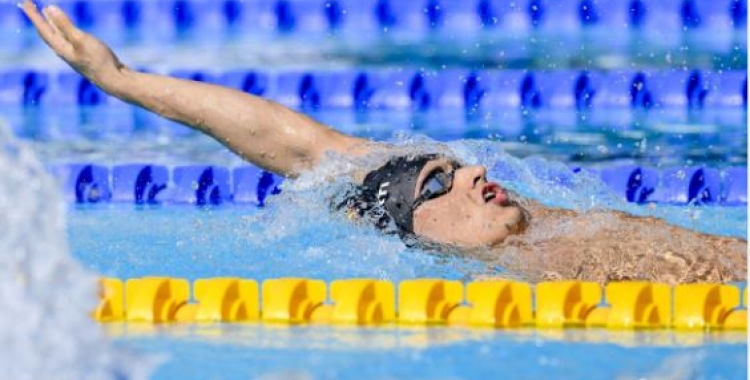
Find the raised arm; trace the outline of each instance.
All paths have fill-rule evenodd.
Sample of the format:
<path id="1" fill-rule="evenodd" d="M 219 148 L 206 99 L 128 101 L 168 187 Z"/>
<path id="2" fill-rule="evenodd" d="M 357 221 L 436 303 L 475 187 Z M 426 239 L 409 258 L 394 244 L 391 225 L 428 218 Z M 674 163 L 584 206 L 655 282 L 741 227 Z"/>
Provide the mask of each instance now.
<path id="1" fill-rule="evenodd" d="M 263 168 L 284 175 L 293 177 L 314 166 L 323 158 L 326 151 L 333 151 L 344 154 L 362 154 L 367 152 L 367 141 L 343 134 L 319 123 L 308 117 L 274 102 L 232 89 L 204 83 L 133 71 L 121 63 L 111 49 L 98 39 L 76 28 L 65 14 L 54 5 L 43 8 L 44 18 L 30 0 L 26 0 L 22 8 L 48 46 L 75 70 L 106 92 L 124 101 L 140 106 L 172 120 L 179 122 L 208 134 L 245 159 Z"/>

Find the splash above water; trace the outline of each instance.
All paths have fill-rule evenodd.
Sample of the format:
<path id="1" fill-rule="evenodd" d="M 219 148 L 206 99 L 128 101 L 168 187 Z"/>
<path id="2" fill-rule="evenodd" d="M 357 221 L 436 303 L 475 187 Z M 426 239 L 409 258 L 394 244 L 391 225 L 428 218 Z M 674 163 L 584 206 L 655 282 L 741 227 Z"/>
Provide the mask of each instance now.
<path id="1" fill-rule="evenodd" d="M 88 316 L 96 302 L 96 277 L 85 271 L 69 256 L 65 234 L 64 205 L 54 184 L 30 149 L 14 140 L 4 125 L 0 123 L 0 205 L 0 310 L 0 339 L 3 343 L 0 353 L 0 379 L 146 379 L 152 366 L 146 361 L 114 347 L 103 335 L 99 328 Z"/>

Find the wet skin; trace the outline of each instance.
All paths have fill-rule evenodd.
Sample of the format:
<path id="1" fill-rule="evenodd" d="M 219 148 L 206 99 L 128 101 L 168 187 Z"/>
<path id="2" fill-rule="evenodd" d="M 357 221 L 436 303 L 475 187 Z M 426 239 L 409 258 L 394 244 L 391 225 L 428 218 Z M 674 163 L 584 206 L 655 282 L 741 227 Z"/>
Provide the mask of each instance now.
<path id="1" fill-rule="evenodd" d="M 486 170 L 483 166 L 465 166 L 455 169 L 452 186 L 449 192 L 438 197 L 425 201 L 414 210 L 414 232 L 421 237 L 437 242 L 466 247 L 491 247 L 502 243 L 508 236 L 523 232 L 527 224 L 525 213 L 521 207 L 509 199 L 507 191 L 497 184 L 487 181 Z M 449 159 L 439 159 L 427 163 L 420 173 L 415 190 L 415 198 L 418 197 L 426 179 L 436 170 L 450 171 L 455 168 Z M 491 193 L 488 200 L 486 194 Z"/>

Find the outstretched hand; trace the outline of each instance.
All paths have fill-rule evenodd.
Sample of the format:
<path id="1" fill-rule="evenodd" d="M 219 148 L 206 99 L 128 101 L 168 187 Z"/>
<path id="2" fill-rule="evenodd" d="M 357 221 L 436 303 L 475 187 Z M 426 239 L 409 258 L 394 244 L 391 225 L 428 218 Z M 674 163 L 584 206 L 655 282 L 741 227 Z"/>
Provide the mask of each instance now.
<path id="1" fill-rule="evenodd" d="M 109 81 L 114 80 L 124 67 L 116 56 L 107 45 L 95 37 L 78 29 L 61 9 L 53 5 L 44 7 L 42 11 L 44 18 L 35 5 L 31 0 L 25 0 L 22 6 L 22 10 L 29 18 L 41 37 L 51 49 L 74 69 L 96 84 L 105 87 Z"/>

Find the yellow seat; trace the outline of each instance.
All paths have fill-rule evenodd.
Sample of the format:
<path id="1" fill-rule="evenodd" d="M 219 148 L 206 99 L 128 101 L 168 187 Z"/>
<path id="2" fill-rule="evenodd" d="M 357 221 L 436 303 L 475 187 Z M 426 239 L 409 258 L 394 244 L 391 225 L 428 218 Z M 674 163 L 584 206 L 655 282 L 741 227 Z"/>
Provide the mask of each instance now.
<path id="1" fill-rule="evenodd" d="M 726 319 L 740 304 L 740 293 L 737 287 L 729 285 L 700 283 L 702 284 L 685 284 L 674 286 L 674 319 L 673 326 L 677 329 L 718 329 L 722 328 Z"/>
<path id="2" fill-rule="evenodd" d="M 151 322 L 155 323 L 176 321 L 176 315 L 179 309 L 188 303 L 189 291 L 189 284 L 187 280 L 162 277 L 146 277 L 127 280 L 125 285 L 126 301 L 126 320 L 136 322 Z"/>
<path id="3" fill-rule="evenodd" d="M 532 296 L 530 284 L 499 280 L 497 281 L 488 281 L 472 282 L 467 285 L 467 300 L 469 304 L 467 323 L 471 325 L 482 326 L 507 327 L 517 327 L 533 323 Z"/>
<path id="4" fill-rule="evenodd" d="M 611 306 L 603 308 L 598 308 L 587 317 L 586 322 L 587 326 L 607 327 L 612 329 L 651 328 L 660 328 L 669 327 L 671 323 L 671 290 L 668 285 L 648 282 L 611 282 L 606 285 L 605 291 L 607 303 Z"/>
<path id="5" fill-rule="evenodd" d="M 326 301 L 326 285 L 323 281 L 297 278 L 284 278 L 280 279 L 270 279 L 263 282 L 262 289 L 262 320 L 267 321 L 294 323 L 309 322 L 315 309 L 321 306 Z"/>
<path id="6" fill-rule="evenodd" d="M 599 285 L 591 282 L 571 281 L 561 282 L 543 282 L 536 285 L 536 327 L 554 328 L 571 327 L 582 327 L 589 313 L 593 311 L 601 301 L 602 291 Z"/>
<path id="7" fill-rule="evenodd" d="M 102 278 L 98 280 L 99 290 L 99 295 L 100 301 L 97 307 L 93 313 L 93 317 L 96 321 L 103 322 L 108 322 L 119 321 L 123 319 L 125 315 L 124 304 L 124 297 L 123 284 L 121 280 L 113 278 Z"/>
<path id="8" fill-rule="evenodd" d="M 457 281 L 449 281 L 438 279 L 416 279 L 403 281 L 399 285 L 399 300 L 398 317 L 400 322 L 411 323 L 445 323 L 451 311 L 463 302 L 463 284 Z"/>
<path id="9" fill-rule="evenodd" d="M 238 322 L 259 319 L 259 291 L 257 283 L 252 280 L 246 280 L 235 278 L 212 278 L 196 280 L 193 285 L 194 298 L 198 304 L 194 320 L 204 322 Z"/>
<path id="10" fill-rule="evenodd" d="M 395 287 L 391 282 L 367 279 L 334 280 L 330 285 L 331 299 L 333 303 L 327 321 L 339 323 L 368 324 L 375 324 L 391 322 L 395 321 Z"/>

